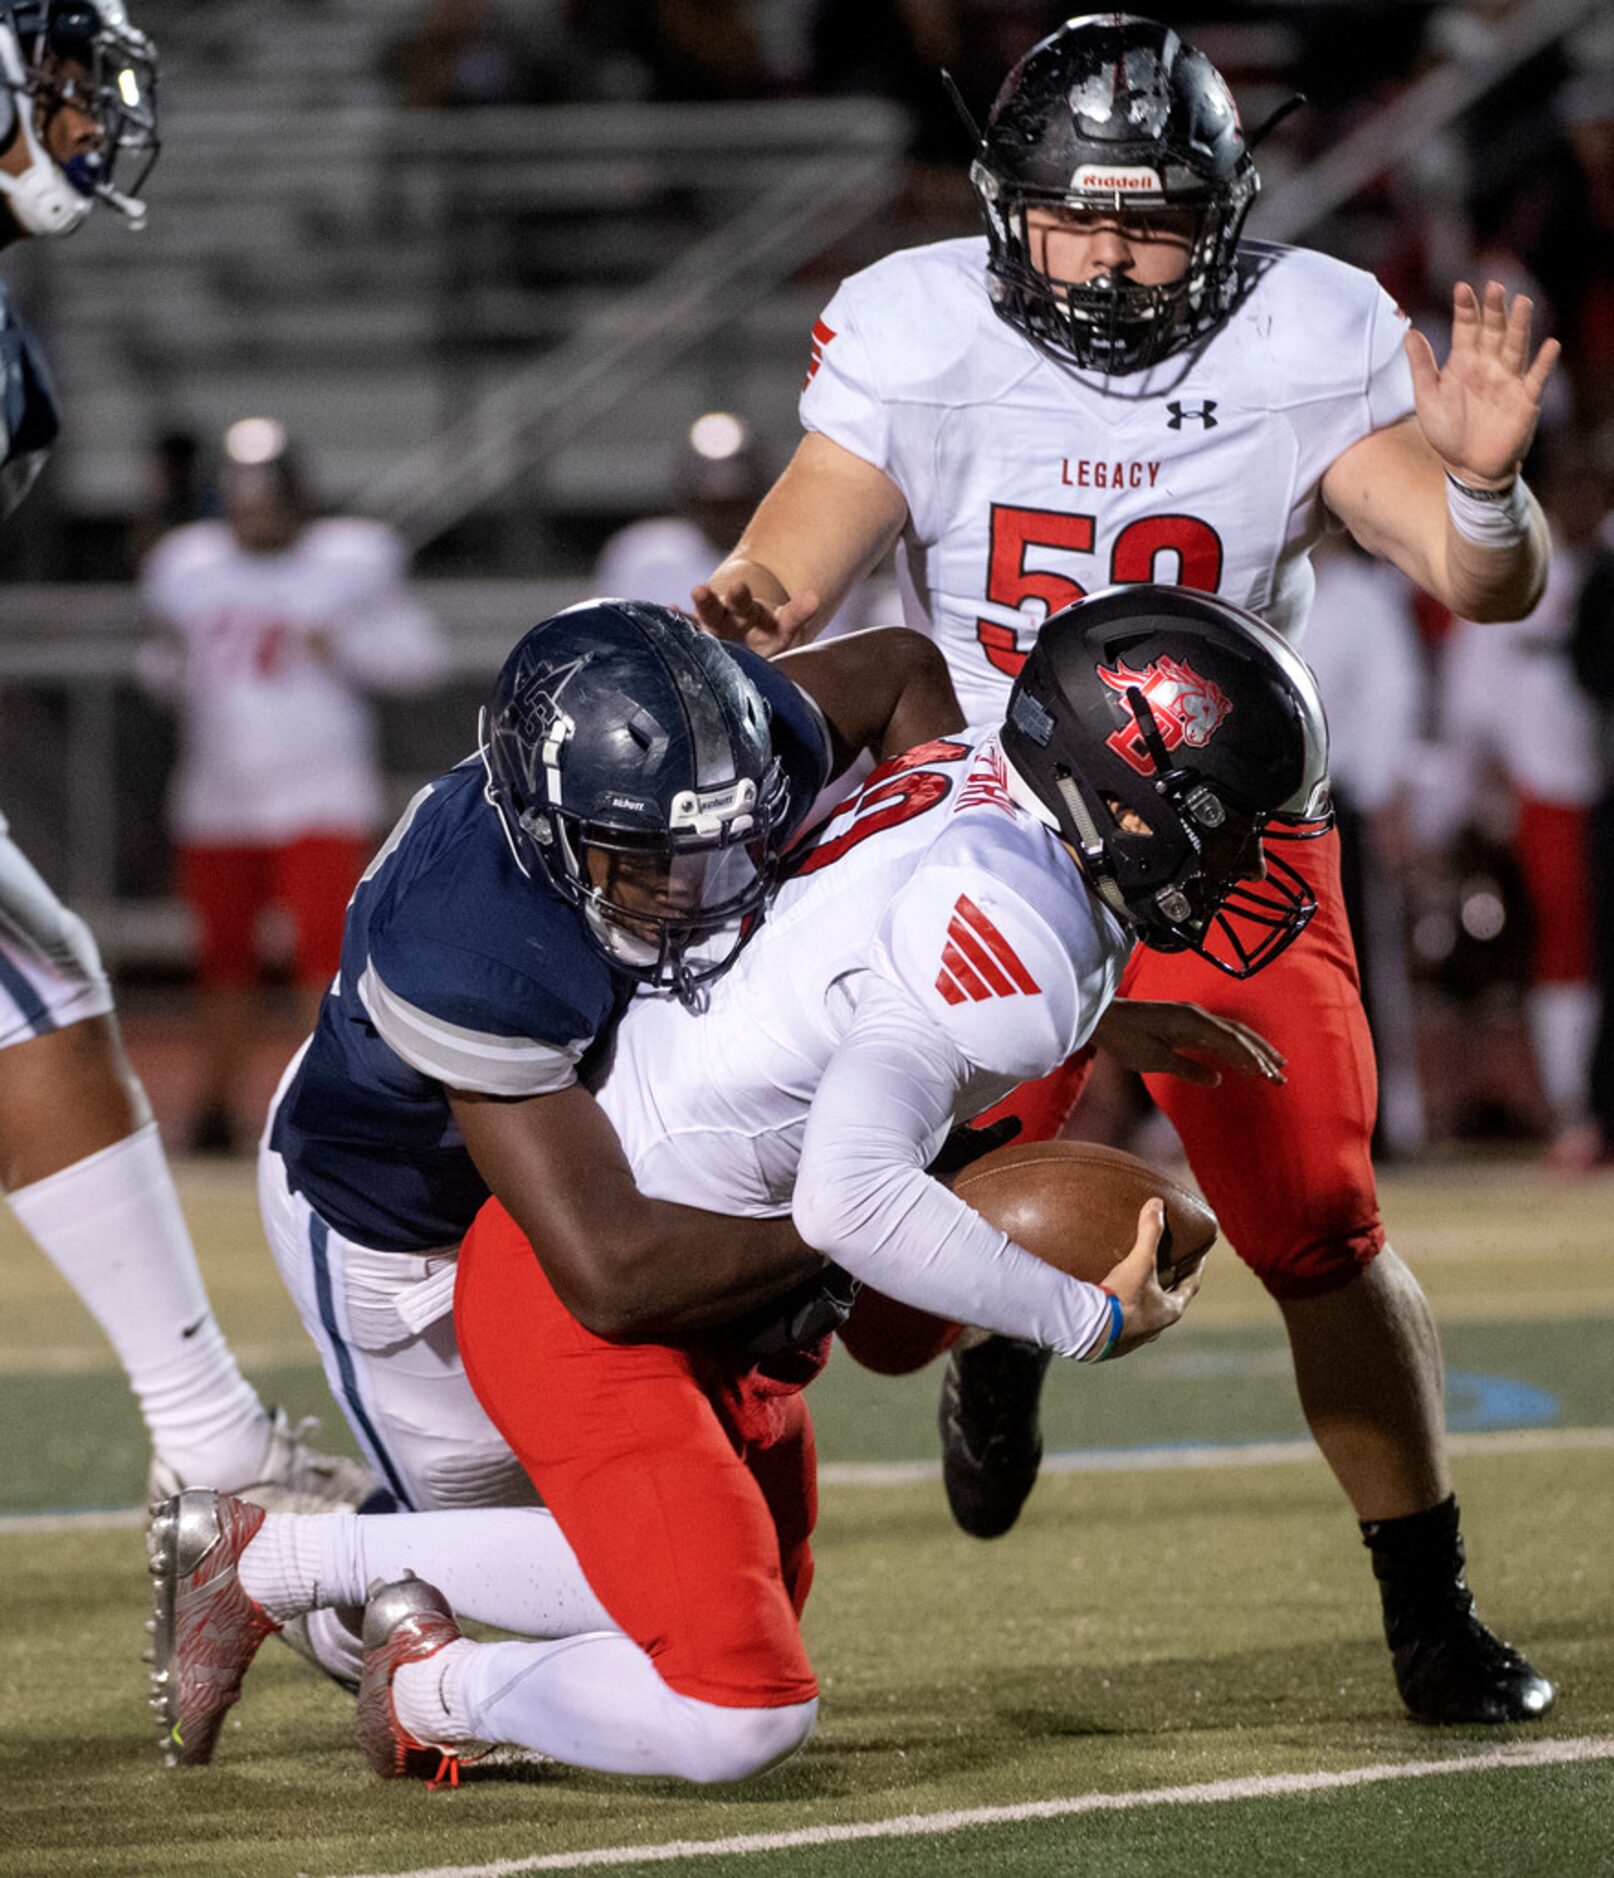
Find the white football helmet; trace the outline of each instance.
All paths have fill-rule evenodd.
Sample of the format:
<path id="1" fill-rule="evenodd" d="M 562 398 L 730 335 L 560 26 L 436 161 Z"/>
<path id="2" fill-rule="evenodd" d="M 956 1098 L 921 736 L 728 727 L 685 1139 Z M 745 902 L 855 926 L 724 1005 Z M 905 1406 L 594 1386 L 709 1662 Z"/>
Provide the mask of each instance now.
<path id="1" fill-rule="evenodd" d="M 81 223 L 96 200 L 105 200 L 138 227 L 147 213 L 138 195 L 158 154 L 155 46 L 129 22 L 124 0 L 0 0 L 0 150 L 11 152 L 19 142 L 28 159 L 20 174 L 0 169 L 0 195 L 24 234 L 53 236 L 69 233 Z M 50 156 L 45 135 L 52 114 L 66 105 L 93 121 L 100 133 L 97 147 L 61 163 Z M 122 188 L 113 182 L 120 159 L 126 168 Z"/>

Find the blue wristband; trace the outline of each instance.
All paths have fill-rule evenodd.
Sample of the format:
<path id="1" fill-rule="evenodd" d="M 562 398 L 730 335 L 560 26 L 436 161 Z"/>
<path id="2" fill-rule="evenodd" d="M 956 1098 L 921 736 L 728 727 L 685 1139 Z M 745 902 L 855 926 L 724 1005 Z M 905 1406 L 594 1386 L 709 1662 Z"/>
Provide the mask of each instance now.
<path id="1" fill-rule="evenodd" d="M 1102 1287 L 1107 1300 L 1109 1312 L 1109 1330 L 1102 1347 L 1085 1359 L 1090 1362 L 1098 1362 L 1108 1359 L 1113 1355 L 1123 1327 L 1124 1313 L 1117 1295 L 1107 1287 Z"/>

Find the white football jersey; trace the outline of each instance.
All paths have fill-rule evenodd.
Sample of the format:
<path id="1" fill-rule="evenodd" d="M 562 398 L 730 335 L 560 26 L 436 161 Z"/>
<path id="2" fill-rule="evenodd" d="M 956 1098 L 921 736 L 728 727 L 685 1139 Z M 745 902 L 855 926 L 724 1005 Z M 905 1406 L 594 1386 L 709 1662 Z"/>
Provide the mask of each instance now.
<path id="1" fill-rule="evenodd" d="M 1591 568 L 1589 553 L 1555 542 L 1545 590 L 1529 616 L 1516 622 L 1456 622 L 1441 648 L 1439 697 L 1442 731 L 1473 769 L 1493 762 L 1517 789 L 1547 803 L 1584 809 L 1596 800 L 1602 786 L 1598 708 L 1576 682 L 1569 651 L 1577 601 Z"/>
<path id="2" fill-rule="evenodd" d="M 171 819 L 180 840 L 268 845 L 311 833 L 373 834 L 383 809 L 374 715 L 366 691 L 415 689 L 439 676 L 446 659 L 437 627 L 408 591 L 406 549 L 393 531 L 370 521 L 347 518 L 314 522 L 283 552 L 253 555 L 240 547 L 224 522 L 200 522 L 175 530 L 155 546 L 142 572 L 142 601 L 174 635 L 146 664 L 147 676 L 176 690 L 182 714 L 181 754 L 173 785 Z M 316 634 L 330 647 L 331 661 L 315 656 L 308 641 Z M 179 652 L 174 671 L 165 670 L 165 652 Z"/>
<path id="3" fill-rule="evenodd" d="M 1245 242 L 1240 259 L 1259 276 L 1229 320 L 1206 341 L 1141 373 L 1113 378 L 1083 373 L 1043 352 L 995 314 L 988 296 L 984 237 L 906 249 L 845 280 L 815 327 L 801 421 L 881 470 L 901 489 L 910 510 L 899 561 L 908 622 L 938 638 L 970 722 L 997 717 L 1041 620 L 1086 593 L 1120 582 L 1163 580 L 1219 593 L 1297 639 L 1312 595 L 1308 554 L 1325 526 L 1318 490 L 1324 471 L 1356 440 L 1412 411 L 1410 373 L 1401 347 L 1407 320 L 1369 274 L 1308 250 Z"/>
<path id="4" fill-rule="evenodd" d="M 949 1129 L 1066 1060 L 1088 1037 L 1115 991 L 1133 940 L 1088 889 L 1074 861 L 1050 830 L 1014 798 L 995 734 L 922 746 L 876 769 L 859 795 L 837 812 L 772 903 L 764 926 L 696 1013 L 663 996 L 637 998 L 618 1027 L 614 1056 L 599 1090 L 645 1194 L 732 1215 L 804 1214 L 797 1178 L 811 1121 L 827 1164 L 838 1152 L 889 1157 L 880 1208 L 813 1243 L 898 1297 L 905 1294 L 899 1265 L 918 1278 L 907 1300 L 1078 1352 L 1103 1317 L 1103 1297 L 1033 1261 L 923 1173 Z M 835 1063 L 877 1009 L 880 1041 L 893 1043 L 897 1087 L 850 1076 L 824 1114 Z M 1076 1328 L 1053 1334 L 1044 1288 L 1063 1311 L 1080 1292 Z M 958 1246 L 953 1272 L 937 1276 L 940 1246 L 953 1234 Z M 876 1276 L 858 1257 L 864 1250 L 885 1259 Z"/>

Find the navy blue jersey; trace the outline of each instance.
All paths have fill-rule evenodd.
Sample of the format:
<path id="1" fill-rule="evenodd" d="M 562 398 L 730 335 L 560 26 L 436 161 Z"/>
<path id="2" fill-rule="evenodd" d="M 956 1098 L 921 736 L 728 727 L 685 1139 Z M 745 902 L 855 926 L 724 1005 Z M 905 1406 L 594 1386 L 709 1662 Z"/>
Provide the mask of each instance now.
<path id="1" fill-rule="evenodd" d="M 9 515 L 27 493 L 59 431 L 58 410 L 48 371 L 36 342 L 15 311 L 6 288 L 0 284 L 0 520 Z"/>
<path id="2" fill-rule="evenodd" d="M 415 1252 L 457 1244 L 489 1193 L 458 1134 L 446 1093 L 449 1088 L 517 1099 L 559 1091 L 573 1083 L 635 989 L 586 938 L 580 915 L 540 873 L 522 874 L 484 790 L 483 765 L 472 757 L 417 794 L 360 883 L 347 912 L 339 976 L 325 998 L 306 1054 L 279 1107 L 270 1143 L 285 1159 L 290 1182 L 339 1233 L 377 1249 Z M 773 742 L 790 784 L 790 829 L 798 826 L 828 776 L 827 738 L 816 708 L 782 674 L 745 648 L 729 647 L 770 707 Z"/>

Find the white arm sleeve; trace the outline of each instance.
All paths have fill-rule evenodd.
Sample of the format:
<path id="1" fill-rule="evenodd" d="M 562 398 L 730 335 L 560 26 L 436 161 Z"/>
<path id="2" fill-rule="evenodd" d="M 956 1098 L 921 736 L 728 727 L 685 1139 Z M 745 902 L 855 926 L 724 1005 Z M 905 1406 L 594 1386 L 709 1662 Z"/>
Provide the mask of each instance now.
<path id="1" fill-rule="evenodd" d="M 1093 1353 L 1110 1334 L 1109 1301 L 1101 1288 L 1067 1276 L 1017 1245 L 924 1171 L 958 1114 L 954 1104 L 977 1072 L 948 1036 L 896 987 L 870 976 L 848 1031 L 826 1069 L 810 1107 L 795 1189 L 793 1219 L 804 1240 L 877 1289 L 901 1302 L 998 1333 L 1039 1343 L 1066 1357 Z"/>

